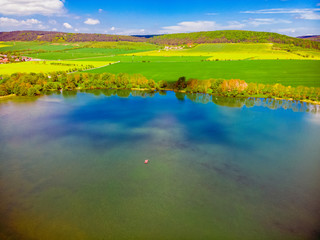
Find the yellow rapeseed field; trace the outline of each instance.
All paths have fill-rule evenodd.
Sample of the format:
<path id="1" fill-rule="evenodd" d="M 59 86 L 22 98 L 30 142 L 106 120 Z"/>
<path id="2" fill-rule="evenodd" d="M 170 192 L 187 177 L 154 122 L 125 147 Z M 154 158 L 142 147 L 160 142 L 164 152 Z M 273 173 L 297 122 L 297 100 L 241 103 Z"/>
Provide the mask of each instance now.
<path id="1" fill-rule="evenodd" d="M 0 48 L 4 47 L 8 47 L 10 45 L 7 45 L 0 41 Z"/>
<path id="2" fill-rule="evenodd" d="M 130 54 L 125 54 L 131 56 L 133 55 L 138 56 L 204 56 L 208 57 L 208 60 L 229 60 L 260 59 L 320 59 L 320 52 L 315 51 L 311 51 L 287 52 L 288 51 L 274 49 L 272 43 L 223 43 L 221 44 L 200 44 L 193 48 L 175 49 L 171 49 L 173 48 L 138 53 Z"/>
<path id="3" fill-rule="evenodd" d="M 18 72 L 27 72 L 25 73 L 32 72 L 38 73 L 42 72 L 44 73 L 48 72 L 61 71 L 65 71 L 76 68 L 83 68 L 91 64 L 91 68 L 95 68 L 105 66 L 110 64 L 114 62 L 94 61 L 40 61 L 31 61 L 29 62 L 24 62 L 5 64 L 0 64 L 0 75 L 3 74 L 10 74 Z"/>

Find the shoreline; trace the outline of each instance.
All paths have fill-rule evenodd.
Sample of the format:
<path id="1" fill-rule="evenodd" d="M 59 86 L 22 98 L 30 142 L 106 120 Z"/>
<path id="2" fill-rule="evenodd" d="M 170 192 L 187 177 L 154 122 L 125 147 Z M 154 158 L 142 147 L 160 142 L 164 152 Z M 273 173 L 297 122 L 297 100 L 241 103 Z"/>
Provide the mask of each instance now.
<path id="1" fill-rule="evenodd" d="M 261 96 L 260 97 L 254 96 L 240 96 L 234 97 L 217 95 L 208 93 L 197 93 L 199 94 L 203 94 L 203 95 L 207 94 L 212 96 L 216 96 L 230 98 L 254 98 L 269 99 L 267 98 L 278 100 L 292 101 L 296 101 L 300 102 L 307 103 L 315 105 L 320 105 L 320 101 L 304 100 L 296 100 L 292 98 L 287 99 L 285 98 Z M 141 91 L 152 91 L 156 92 L 165 91 L 175 92 L 184 93 L 189 93 L 184 90 L 180 90 L 166 89 L 168 88 L 158 90 L 155 88 L 147 89 L 149 88 L 133 88 L 129 89 L 111 88 L 101 88 L 104 89 L 109 89 L 122 90 Z M 10 94 L 12 95 L 0 96 L 0 99 L 4 99 L 9 98 L 18 97 L 18 96 L 14 94 Z M 83 90 L 99 90 L 98 88 L 94 89 L 85 89 L 77 88 L 74 90 L 78 91 Z M 47 94 L 40 94 L 42 95 L 37 95 L 36 97 L 44 96 Z M 71 90 L 62 90 L 65 91 L 73 91 Z"/>
<path id="2" fill-rule="evenodd" d="M 14 94 L 9 94 L 11 95 L 0 96 L 0 99 L 11 98 L 12 97 L 16 97 L 16 95 Z"/>

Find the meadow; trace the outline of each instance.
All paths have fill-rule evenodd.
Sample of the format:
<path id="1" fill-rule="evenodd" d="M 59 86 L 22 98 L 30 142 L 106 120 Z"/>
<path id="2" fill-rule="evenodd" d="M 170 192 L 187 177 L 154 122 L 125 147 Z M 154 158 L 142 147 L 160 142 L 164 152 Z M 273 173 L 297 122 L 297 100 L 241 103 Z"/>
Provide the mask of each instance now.
<path id="1" fill-rule="evenodd" d="M 274 43 L 223 43 L 219 44 L 217 43 L 215 44 L 199 44 L 194 47 L 190 48 L 186 47 L 183 49 L 171 49 L 152 51 L 137 53 L 134 55 L 139 56 L 207 56 L 211 60 L 237 60 L 252 59 L 250 60 L 259 59 L 320 59 L 320 55 L 319 52 L 315 51 L 310 52 L 301 48 L 295 51 L 287 51 L 283 49 L 278 47 L 274 47 Z"/>
<path id="2" fill-rule="evenodd" d="M 129 56 L 119 55 L 113 55 L 115 56 L 98 57 L 75 59 L 77 61 L 86 61 L 90 59 L 94 59 L 94 61 L 110 61 L 131 62 L 199 62 L 204 61 L 208 59 L 208 57 L 202 56 L 171 56 L 167 57 L 163 56 L 139 56 L 133 55 Z"/>
<path id="3" fill-rule="evenodd" d="M 76 68 L 86 68 L 90 66 L 90 68 L 94 68 L 104 66 L 112 63 L 113 62 L 95 61 L 85 61 L 81 62 L 77 61 L 31 61 L 27 62 L 23 62 L 10 64 L 1 64 L 0 67 L 0 75 L 3 74 L 10 74 L 8 75 L 18 72 L 23 72 L 27 73 L 31 72 L 38 73 L 42 73 L 58 71 L 67 71 L 72 70 Z"/>
<path id="4" fill-rule="evenodd" d="M 83 43 L 58 43 L 38 42 L 33 42 L 35 41 L 27 42 L 23 42 L 18 41 L 14 42 L 5 42 L 1 43 L 4 45 L 0 45 L 0 50 L 1 52 L 6 51 L 20 51 L 25 52 L 44 51 L 58 51 L 75 48 L 81 47 L 85 44 Z"/>
<path id="5" fill-rule="evenodd" d="M 120 54 L 134 53 L 139 52 L 144 50 L 134 50 L 116 49 L 110 48 L 112 49 L 94 48 L 78 48 L 80 49 L 75 49 L 64 51 L 39 53 L 29 54 L 27 55 L 33 58 L 48 60 L 59 60 L 84 59 L 88 59 L 98 57 L 108 56 L 112 56 Z"/>
<path id="6" fill-rule="evenodd" d="M 101 73 L 105 72 L 114 73 L 139 73 L 150 79 L 157 81 L 163 80 L 170 81 L 176 81 L 179 77 L 184 76 L 188 78 L 207 79 L 213 78 L 232 79 L 240 79 L 249 82 L 268 84 L 280 83 L 286 86 L 299 86 L 320 87 L 320 71 L 320 61 L 306 60 L 258 60 L 252 61 L 249 60 L 245 61 L 226 61 L 204 62 L 157 62 L 143 63 L 135 62 L 131 63 L 123 62 L 93 70 L 86 71 L 92 73 Z"/>
<path id="7" fill-rule="evenodd" d="M 92 58 L 104 56 L 112 56 L 124 54 L 134 53 L 153 50 L 159 48 L 159 46 L 152 44 L 148 43 L 130 42 L 86 42 L 64 43 L 33 42 L 7 42 L 0 45 L 0 52 L 5 52 L 9 51 L 14 52 L 18 52 L 33 58 L 47 60 L 63 60 L 83 58 Z"/>

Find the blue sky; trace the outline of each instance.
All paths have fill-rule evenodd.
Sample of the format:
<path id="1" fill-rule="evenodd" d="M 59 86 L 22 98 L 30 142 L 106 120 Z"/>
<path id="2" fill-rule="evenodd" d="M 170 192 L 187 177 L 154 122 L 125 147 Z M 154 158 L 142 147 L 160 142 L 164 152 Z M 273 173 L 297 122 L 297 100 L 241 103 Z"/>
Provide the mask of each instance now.
<path id="1" fill-rule="evenodd" d="M 156 34 L 186 32 L 233 29 L 276 32 L 292 36 L 320 34 L 320 1 L 292 0 L 248 0 L 240 1 L 222 0 L 218 1 L 212 0 L 182 1 L 183 0 L 173 1 L 164 0 L 160 1 L 140 0 L 131 1 L 127 0 L 118 1 L 78 0 L 0 0 L 0 31 L 27 30 L 39 30 L 73 32 L 100 33 L 132 35 L 133 34 Z"/>

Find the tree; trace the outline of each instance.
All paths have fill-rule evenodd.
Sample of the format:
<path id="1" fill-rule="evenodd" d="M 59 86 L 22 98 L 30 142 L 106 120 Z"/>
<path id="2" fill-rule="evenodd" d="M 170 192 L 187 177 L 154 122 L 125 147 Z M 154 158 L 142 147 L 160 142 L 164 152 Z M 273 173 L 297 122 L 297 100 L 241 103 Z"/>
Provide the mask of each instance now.
<path id="1" fill-rule="evenodd" d="M 180 90 L 185 89 L 187 85 L 186 83 L 186 79 L 183 75 L 183 77 L 180 77 L 176 83 L 175 82 L 174 88 L 178 90 Z"/>

